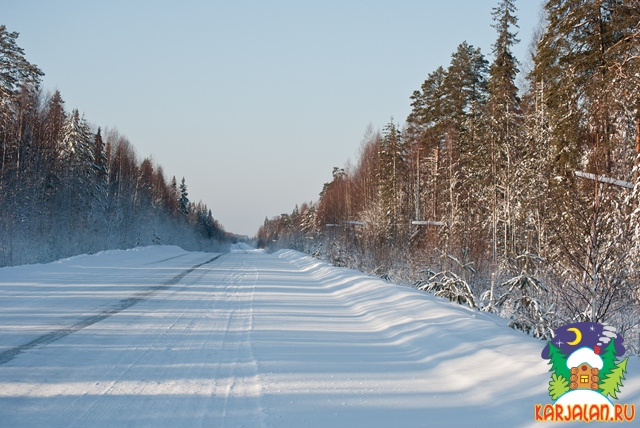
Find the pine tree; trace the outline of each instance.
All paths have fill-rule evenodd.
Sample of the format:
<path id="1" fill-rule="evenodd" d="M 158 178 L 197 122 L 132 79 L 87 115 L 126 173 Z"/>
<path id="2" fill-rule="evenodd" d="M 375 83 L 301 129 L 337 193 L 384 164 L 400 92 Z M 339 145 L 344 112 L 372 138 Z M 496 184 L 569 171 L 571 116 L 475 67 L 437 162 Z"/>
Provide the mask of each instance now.
<path id="1" fill-rule="evenodd" d="M 467 251 L 479 225 L 469 221 L 474 217 L 477 207 L 477 178 L 473 167 L 477 164 L 476 147 L 481 143 L 478 138 L 478 131 L 480 124 L 480 112 L 487 100 L 487 62 L 480 50 L 463 42 L 453 54 L 443 82 L 444 97 L 442 110 L 445 116 L 445 120 L 441 158 L 441 171 L 437 171 L 444 179 L 442 183 L 444 188 L 442 208 L 446 214 L 447 227 L 443 231 L 445 253 L 457 254 L 463 259 L 468 257 Z"/>
<path id="2" fill-rule="evenodd" d="M 468 116 L 475 117 L 479 112 L 479 107 L 486 102 L 487 93 L 487 71 L 488 63 L 480 49 L 475 47 L 463 41 L 452 55 L 450 64 L 446 71 L 443 83 L 443 89 L 445 93 L 446 101 L 444 108 L 450 118 L 454 120 L 459 127 L 464 127 Z"/>
<path id="3" fill-rule="evenodd" d="M 441 204 L 443 189 L 440 171 L 441 167 L 441 152 L 446 130 L 446 115 L 445 102 L 446 94 L 445 81 L 447 74 L 443 67 L 438 67 L 435 71 L 429 74 L 419 90 L 414 92 L 412 96 L 412 110 L 407 119 L 407 135 L 413 147 L 410 159 L 416 158 L 415 172 L 420 189 L 419 200 L 425 202 L 420 208 L 419 218 L 423 215 L 428 219 L 440 221 L 442 214 Z M 386 214 L 382 209 L 374 209 L 370 211 L 370 216 L 375 217 Z M 432 247 L 437 247 L 439 243 L 434 243 Z"/>
<path id="4" fill-rule="evenodd" d="M 25 57 L 24 50 L 17 45 L 16 41 L 20 33 L 15 32 L 9 32 L 5 25 L 0 25 L 0 128 L 3 132 L 0 136 L 0 188 L 2 188 L 4 180 L 9 177 L 9 161 L 11 152 L 18 152 L 20 148 L 22 128 L 16 114 L 20 107 L 20 96 L 38 87 L 43 74 L 36 65 L 29 63 Z"/>
<path id="5" fill-rule="evenodd" d="M 9 32 L 5 25 L 0 25 L 0 99 L 6 99 L 11 98 L 17 95 L 23 85 L 36 86 L 39 84 L 41 78 L 44 74 L 37 66 L 28 62 L 25 57 L 24 50 L 17 45 L 16 41 L 19 35 L 17 32 Z"/>
<path id="6" fill-rule="evenodd" d="M 447 227 L 441 230 L 439 238 L 443 241 L 433 244 L 443 247 L 447 253 L 459 250 L 461 258 L 466 259 L 473 234 L 477 233 L 478 225 L 469 219 L 476 219 L 478 178 L 486 174 L 478 172 L 477 164 L 484 166 L 485 162 L 477 155 L 483 146 L 479 133 L 481 112 L 487 99 L 487 62 L 480 50 L 463 41 L 451 57 L 451 63 L 447 69 L 440 67 L 428 76 L 421 88 L 412 95 L 412 111 L 407 120 L 407 139 L 410 144 L 409 165 L 420 191 L 420 201 L 425 201 L 417 217 L 422 217 L 422 211 L 429 219 L 446 221 Z"/>
<path id="7" fill-rule="evenodd" d="M 430 73 L 422 85 L 420 91 L 415 91 L 411 97 L 412 103 L 412 111 L 407 119 L 409 125 L 409 129 L 418 128 L 412 132 L 415 134 L 420 134 L 437 125 L 442 121 L 444 114 L 442 110 L 444 105 L 441 101 L 445 95 L 444 82 L 446 76 L 446 72 L 443 67 L 438 67 L 434 72 Z"/>

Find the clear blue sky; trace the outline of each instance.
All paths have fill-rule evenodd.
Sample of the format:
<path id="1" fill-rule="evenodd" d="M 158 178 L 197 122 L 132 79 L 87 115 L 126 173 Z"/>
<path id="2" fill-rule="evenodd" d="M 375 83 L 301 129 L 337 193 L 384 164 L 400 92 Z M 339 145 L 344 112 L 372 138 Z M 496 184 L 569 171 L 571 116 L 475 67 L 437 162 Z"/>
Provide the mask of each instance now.
<path id="1" fill-rule="evenodd" d="M 18 45 L 25 49 L 27 59 L 44 70 L 43 89 L 60 90 L 68 111 L 76 107 L 96 126 L 115 128 L 132 142 L 140 158 L 152 156 L 169 177 L 186 178 L 190 200 L 205 202 L 227 231 L 253 236 L 265 218 L 289 211 L 304 201 L 316 200 L 324 182 L 330 181 L 332 169 L 356 158 L 362 137 L 369 124 L 379 130 L 392 118 L 401 125 L 410 111 L 410 96 L 439 65 L 447 66 L 456 47 L 463 41 L 480 48 L 490 60 L 495 34 L 490 13 L 499 0 L 258 1 L 64 0 L 0 0 L 1 23 L 20 34 Z M 539 20 L 542 0 L 517 0 L 521 42 L 515 53 L 524 62 L 531 35 Z"/>

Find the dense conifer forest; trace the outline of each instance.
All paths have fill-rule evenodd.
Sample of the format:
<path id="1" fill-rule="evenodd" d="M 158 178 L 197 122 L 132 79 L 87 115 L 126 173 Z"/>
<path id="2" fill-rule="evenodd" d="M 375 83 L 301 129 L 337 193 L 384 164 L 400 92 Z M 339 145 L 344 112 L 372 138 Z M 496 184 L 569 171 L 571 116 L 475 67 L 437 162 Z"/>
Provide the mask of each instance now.
<path id="1" fill-rule="evenodd" d="M 640 157 L 640 2 L 636 0 L 548 0 L 544 6 L 545 15 L 531 45 L 530 57 L 520 61 L 512 55 L 518 34 L 516 0 L 499 0 L 492 12 L 496 37 L 489 53 L 463 40 L 448 63 L 430 72 L 421 87 L 407 95 L 413 109 L 402 125 L 392 119 L 377 132 L 372 128 L 365 133 L 357 162 L 333 170 L 332 180 L 324 185 L 317 202 L 304 203 L 288 214 L 265 220 L 258 234 L 259 245 L 268 248 L 291 247 L 364 272 L 409 284 L 453 301 L 509 318 L 512 327 L 541 338 L 550 337 L 554 328 L 568 322 L 588 320 L 611 324 L 627 337 L 630 351 L 638 352 L 640 312 L 640 189 L 638 164 Z"/>
<path id="2" fill-rule="evenodd" d="M 226 234 L 205 204 L 188 200 L 187 186 L 184 177 L 179 184 L 174 176 L 169 182 L 161 167 L 148 158 L 139 160 L 131 143 L 114 129 L 104 131 L 91 125 L 77 109 L 67 110 L 61 93 L 45 94 L 40 86 L 43 71 L 26 60 L 24 52 L 17 43 L 18 33 L 10 31 L 2 24 L 0 33 L 0 266 L 48 261 L 72 255 L 111 249 L 123 249 L 141 245 L 172 244 L 195 250 L 210 250 L 221 248 L 227 240 Z"/>

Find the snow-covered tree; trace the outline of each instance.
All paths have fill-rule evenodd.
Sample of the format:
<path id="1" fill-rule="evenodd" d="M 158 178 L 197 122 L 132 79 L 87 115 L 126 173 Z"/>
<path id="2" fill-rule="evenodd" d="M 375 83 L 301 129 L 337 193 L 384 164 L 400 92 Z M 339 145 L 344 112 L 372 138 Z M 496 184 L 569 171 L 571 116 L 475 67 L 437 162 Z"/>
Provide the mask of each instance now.
<path id="1" fill-rule="evenodd" d="M 492 262 L 497 265 L 503 260 L 515 255 L 514 245 L 516 228 L 512 210 L 517 203 L 514 193 L 516 187 L 514 182 L 517 175 L 516 163 L 521 154 L 519 144 L 522 140 L 520 100 L 516 83 L 519 63 L 513 53 L 514 46 L 519 42 L 514 31 L 517 26 L 515 0 L 500 0 L 498 6 L 494 8 L 492 14 L 497 35 L 493 48 L 494 60 L 489 67 L 489 78 L 487 83 L 489 96 L 485 110 L 483 138 L 486 142 L 486 149 L 483 157 L 489 182 L 484 195 L 484 201 L 491 211 L 486 223 L 492 245 Z"/>
<path id="2" fill-rule="evenodd" d="M 87 183 L 95 166 L 95 159 L 93 149 L 93 142 L 94 138 L 84 117 L 80 115 L 78 110 L 74 109 L 66 122 L 62 131 L 62 138 L 60 142 L 60 148 L 61 158 L 68 174 Z"/>
<path id="3" fill-rule="evenodd" d="M 387 220 L 387 238 L 393 240 L 397 235 L 397 224 L 400 220 L 401 207 L 400 206 L 402 194 L 401 187 L 404 165 L 404 159 L 406 151 L 401 134 L 392 119 L 384 128 L 378 154 L 379 164 L 378 170 L 379 190 L 380 194 L 379 198 L 383 211 L 386 212 Z"/>
<path id="4" fill-rule="evenodd" d="M 184 176 L 179 187 L 180 192 L 179 205 L 179 211 L 183 216 L 188 216 L 190 212 L 189 207 L 189 202 L 187 188 Z"/>

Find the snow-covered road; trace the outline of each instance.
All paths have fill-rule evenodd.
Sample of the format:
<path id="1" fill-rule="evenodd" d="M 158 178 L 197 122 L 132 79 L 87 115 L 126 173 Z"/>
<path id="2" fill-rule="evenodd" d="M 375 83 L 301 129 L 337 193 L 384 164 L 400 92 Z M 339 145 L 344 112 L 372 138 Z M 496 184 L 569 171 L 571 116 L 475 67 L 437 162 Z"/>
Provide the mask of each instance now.
<path id="1" fill-rule="evenodd" d="M 176 247 L 151 247 L 72 258 L 50 264 L 0 269 L 0 427 L 116 427 L 131 426 L 166 427 L 406 427 L 432 426 L 534 426 L 534 404 L 549 404 L 547 364 L 539 357 L 544 344 L 508 329 L 503 320 L 349 270 L 336 268 L 290 250 L 273 255 L 238 247 L 230 254 L 188 253 Z M 620 398 L 624 403 L 640 402 L 640 366 L 635 358 L 629 363 L 629 375 Z"/>

